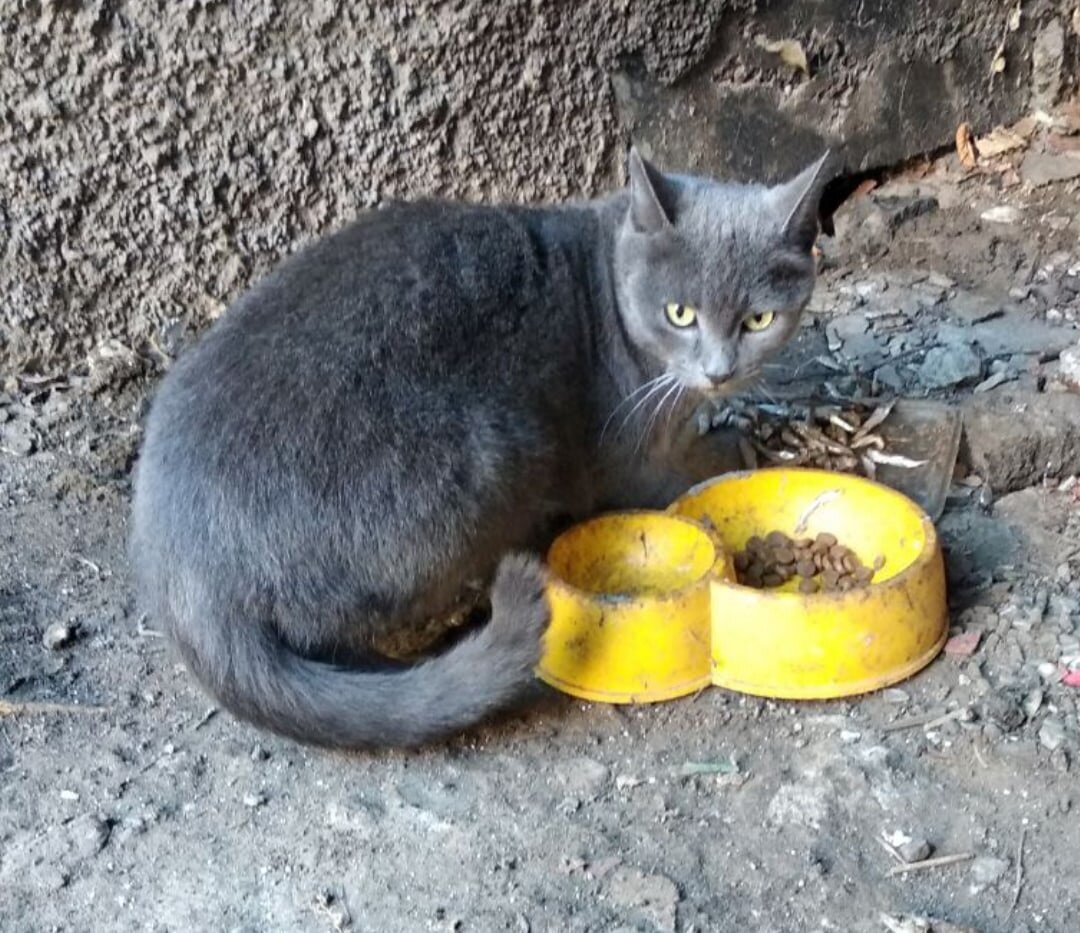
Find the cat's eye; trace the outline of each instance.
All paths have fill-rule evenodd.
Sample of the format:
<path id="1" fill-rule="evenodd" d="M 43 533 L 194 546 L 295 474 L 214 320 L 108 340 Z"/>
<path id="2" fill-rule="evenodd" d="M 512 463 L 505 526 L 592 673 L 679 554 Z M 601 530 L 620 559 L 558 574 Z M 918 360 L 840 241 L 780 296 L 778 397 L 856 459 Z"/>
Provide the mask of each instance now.
<path id="1" fill-rule="evenodd" d="M 768 328 L 773 322 L 775 318 L 775 313 L 771 311 L 767 311 L 748 315 L 743 320 L 743 327 L 747 330 L 753 332 L 759 332 Z"/>
<path id="2" fill-rule="evenodd" d="M 686 305 L 675 303 L 668 303 L 665 307 L 665 311 L 668 321 L 674 326 L 678 328 L 688 328 L 696 323 L 697 315 L 697 311 L 693 308 Z"/>

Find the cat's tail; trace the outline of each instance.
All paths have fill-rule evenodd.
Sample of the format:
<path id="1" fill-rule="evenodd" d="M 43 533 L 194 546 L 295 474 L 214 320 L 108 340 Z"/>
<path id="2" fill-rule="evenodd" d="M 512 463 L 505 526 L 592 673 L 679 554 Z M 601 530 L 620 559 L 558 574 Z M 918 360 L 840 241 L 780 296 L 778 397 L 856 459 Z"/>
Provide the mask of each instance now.
<path id="1" fill-rule="evenodd" d="M 449 651 L 417 665 L 388 670 L 366 670 L 313 661 L 294 653 L 267 628 L 249 625 L 213 628 L 223 641 L 200 652 L 181 640 L 181 652 L 199 680 L 234 714 L 259 726 L 308 744 L 338 748 L 419 745 L 449 736 L 522 699 L 536 684 L 533 671 L 541 655 L 543 636 L 550 618 L 543 566 L 532 556 L 513 554 L 502 559 L 491 590 L 492 617 L 484 627 L 456 643 Z"/>

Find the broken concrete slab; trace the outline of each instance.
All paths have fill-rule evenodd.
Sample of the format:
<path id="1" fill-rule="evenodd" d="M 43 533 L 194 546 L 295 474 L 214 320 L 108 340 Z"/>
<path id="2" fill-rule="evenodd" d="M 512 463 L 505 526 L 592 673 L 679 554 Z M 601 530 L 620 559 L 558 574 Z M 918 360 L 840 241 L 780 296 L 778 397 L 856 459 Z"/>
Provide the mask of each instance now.
<path id="1" fill-rule="evenodd" d="M 1015 491 L 1039 482 L 1045 477 L 1059 477 L 1080 473 L 1080 393 L 1044 393 L 1003 389 L 968 398 L 963 404 L 964 436 L 961 452 L 962 460 L 987 481 L 995 493 Z"/>
<path id="2" fill-rule="evenodd" d="M 969 338 L 977 342 L 987 356 L 998 356 L 1015 354 L 1058 353 L 1076 342 L 1076 331 L 1066 327 L 1050 324 L 1025 312 L 1017 312 L 984 320 L 970 326 L 967 330 Z"/>
<path id="3" fill-rule="evenodd" d="M 951 342 L 945 345 L 931 348 L 927 353 L 919 371 L 921 381 L 930 388 L 946 388 L 976 381 L 982 376 L 982 359 L 968 342 Z"/>
<path id="4" fill-rule="evenodd" d="M 1064 153 L 1029 152 L 1023 160 L 1020 173 L 1023 180 L 1035 187 L 1040 187 L 1054 182 L 1074 179 L 1080 176 L 1080 154 Z"/>
<path id="5" fill-rule="evenodd" d="M 1065 533 L 1064 522 L 1060 499 L 1049 490 L 1031 486 L 1009 494 L 996 501 L 993 511 L 995 518 L 1000 519 L 1020 544 L 1009 559 L 1044 571 L 1053 566 L 1076 545 Z"/>

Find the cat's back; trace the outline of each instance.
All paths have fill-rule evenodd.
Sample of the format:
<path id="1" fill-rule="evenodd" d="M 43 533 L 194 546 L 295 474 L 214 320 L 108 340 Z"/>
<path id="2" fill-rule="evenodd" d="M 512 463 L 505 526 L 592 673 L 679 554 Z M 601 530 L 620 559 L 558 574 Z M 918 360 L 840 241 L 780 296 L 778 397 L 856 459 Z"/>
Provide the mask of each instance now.
<path id="1" fill-rule="evenodd" d="M 515 368 L 514 337 L 551 317 L 561 303 L 553 294 L 553 286 L 572 275 L 551 242 L 542 211 L 425 201 L 376 210 L 292 256 L 236 302 L 176 368 L 176 381 L 231 387 L 229 394 L 284 381 L 297 389 L 315 380 L 360 379 L 408 374 L 413 384 L 425 376 L 442 384 L 486 378 L 486 368 L 497 354 L 502 373 Z M 553 329 L 528 334 L 533 346 Z"/>
<path id="2" fill-rule="evenodd" d="M 297 253 L 240 298 L 169 372 L 152 403 L 143 453 L 147 472 L 222 477 L 274 468 L 299 470 L 315 480 L 346 466 L 325 453 L 331 449 L 431 456 L 438 450 L 464 446 L 493 431 L 526 436 L 553 411 L 572 406 L 585 370 L 573 251 L 541 209 L 497 208 L 436 202 L 397 206 L 368 213 L 349 226 Z"/>

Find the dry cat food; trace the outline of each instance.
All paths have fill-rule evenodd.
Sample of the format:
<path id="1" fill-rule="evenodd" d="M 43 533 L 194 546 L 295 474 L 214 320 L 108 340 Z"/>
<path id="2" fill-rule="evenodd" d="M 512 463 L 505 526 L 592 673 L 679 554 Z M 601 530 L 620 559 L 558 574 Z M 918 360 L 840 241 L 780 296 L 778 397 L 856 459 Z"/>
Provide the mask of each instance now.
<path id="1" fill-rule="evenodd" d="M 814 538 L 792 538 L 779 531 L 772 531 L 763 537 L 755 536 L 749 539 L 744 550 L 733 556 L 738 583 L 756 588 L 775 588 L 794 578 L 799 578 L 798 591 L 805 593 L 846 591 L 869 585 L 876 571 L 884 566 L 884 557 L 878 557 L 872 568 L 865 566 L 851 549 L 840 543 L 834 535 L 822 532 Z"/>
<path id="2" fill-rule="evenodd" d="M 879 464 L 913 469 L 926 463 L 887 450 L 885 437 L 877 431 L 892 411 L 894 404 L 890 402 L 870 410 L 863 406 L 855 406 L 845 410 L 832 406 L 809 407 L 801 416 L 780 406 L 761 406 L 752 421 L 750 441 L 744 439 L 741 449 L 744 465 L 749 469 L 757 468 L 761 459 L 768 463 L 812 467 L 862 475 L 874 480 Z M 768 415 L 764 408 L 774 409 Z"/>

